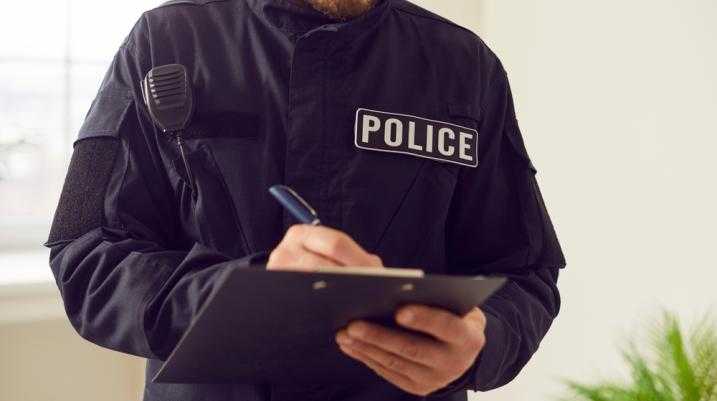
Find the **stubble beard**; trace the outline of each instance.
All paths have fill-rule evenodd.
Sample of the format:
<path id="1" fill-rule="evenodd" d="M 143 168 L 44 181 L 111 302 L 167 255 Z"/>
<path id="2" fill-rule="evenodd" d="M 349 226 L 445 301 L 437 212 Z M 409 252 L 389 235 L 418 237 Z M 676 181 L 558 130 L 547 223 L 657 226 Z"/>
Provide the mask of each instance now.
<path id="1" fill-rule="evenodd" d="M 345 20 L 353 18 L 363 14 L 372 8 L 376 4 L 377 0 L 303 0 L 317 10 L 327 15 L 332 18 L 340 20 Z"/>

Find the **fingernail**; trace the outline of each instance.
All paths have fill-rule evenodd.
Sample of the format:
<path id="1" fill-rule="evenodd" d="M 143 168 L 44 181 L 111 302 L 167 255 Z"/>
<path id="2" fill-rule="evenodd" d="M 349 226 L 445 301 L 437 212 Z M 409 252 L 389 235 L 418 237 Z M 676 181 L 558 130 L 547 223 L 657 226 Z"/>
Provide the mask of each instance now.
<path id="1" fill-rule="evenodd" d="M 404 310 L 399 313 L 398 318 L 399 323 L 401 323 L 405 324 L 409 323 L 413 320 L 414 316 L 413 312 L 412 312 L 408 310 Z"/>
<path id="2" fill-rule="evenodd" d="M 349 336 L 358 338 L 362 337 L 365 333 L 365 331 L 364 327 L 360 324 L 353 324 L 351 325 L 350 325 L 347 331 L 348 331 Z"/>
<path id="3" fill-rule="evenodd" d="M 336 336 L 336 340 L 339 344 L 346 345 L 350 345 L 353 341 L 349 336 L 342 332 Z"/>

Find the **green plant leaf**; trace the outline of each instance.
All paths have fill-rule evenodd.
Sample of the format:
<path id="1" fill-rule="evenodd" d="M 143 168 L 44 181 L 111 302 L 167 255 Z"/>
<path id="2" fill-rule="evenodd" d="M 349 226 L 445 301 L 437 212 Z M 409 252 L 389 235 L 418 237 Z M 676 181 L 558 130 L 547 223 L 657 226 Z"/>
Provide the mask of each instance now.
<path id="1" fill-rule="evenodd" d="M 649 330 L 649 353 L 644 353 L 633 343 L 622 349 L 622 356 L 629 369 L 629 376 L 625 382 L 609 381 L 593 384 L 584 384 L 568 380 L 564 381 L 568 391 L 568 401 L 717 401 L 717 325 L 707 316 L 689 331 L 689 335 L 685 335 L 675 314 L 664 312 L 661 320 Z"/>
<path id="2" fill-rule="evenodd" d="M 677 318 L 668 318 L 667 322 L 666 341 L 671 354 L 671 361 L 674 365 L 676 383 L 682 394 L 682 400 L 687 401 L 700 401 L 701 396 L 693 366 L 686 351 L 683 336 Z"/>

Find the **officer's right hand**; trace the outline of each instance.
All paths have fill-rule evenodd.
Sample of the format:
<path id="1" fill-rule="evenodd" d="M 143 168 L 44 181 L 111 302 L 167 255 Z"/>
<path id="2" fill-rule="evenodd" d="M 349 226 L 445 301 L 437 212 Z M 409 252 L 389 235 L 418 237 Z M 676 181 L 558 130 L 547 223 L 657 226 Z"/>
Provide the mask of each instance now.
<path id="1" fill-rule="evenodd" d="M 382 268 L 383 264 L 382 260 L 376 255 L 367 252 L 346 234 L 340 231 L 323 226 L 295 225 L 288 229 L 283 239 L 271 253 L 267 265 L 267 270 L 291 270 L 314 271 L 319 267 L 326 267 L 349 266 Z"/>

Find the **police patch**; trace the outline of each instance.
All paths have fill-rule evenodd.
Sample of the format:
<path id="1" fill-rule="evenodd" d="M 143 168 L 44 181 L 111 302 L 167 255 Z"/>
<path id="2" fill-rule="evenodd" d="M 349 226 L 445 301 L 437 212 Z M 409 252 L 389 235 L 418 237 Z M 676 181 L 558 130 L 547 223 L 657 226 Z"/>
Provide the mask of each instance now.
<path id="1" fill-rule="evenodd" d="M 474 129 L 440 121 L 432 120 L 410 115 L 385 112 L 361 108 L 356 112 L 355 131 L 355 144 L 358 148 L 376 151 L 398 153 L 405 154 L 472 167 L 478 167 L 478 132 Z"/>

